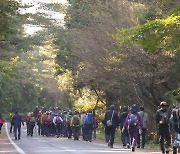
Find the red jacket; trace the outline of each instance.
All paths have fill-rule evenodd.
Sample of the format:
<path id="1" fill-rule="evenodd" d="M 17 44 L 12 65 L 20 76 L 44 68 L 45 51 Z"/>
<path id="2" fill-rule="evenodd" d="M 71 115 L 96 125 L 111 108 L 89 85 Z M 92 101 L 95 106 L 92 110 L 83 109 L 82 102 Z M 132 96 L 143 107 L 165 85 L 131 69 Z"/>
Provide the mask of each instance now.
<path id="1" fill-rule="evenodd" d="M 4 120 L 1 116 L 0 118 L 0 124 L 3 124 L 4 122 Z"/>
<path id="2" fill-rule="evenodd" d="M 46 124 L 52 124 L 53 123 L 53 119 L 51 115 L 49 114 L 50 115 L 45 115 L 43 119 L 43 122 Z M 49 119 L 50 119 L 50 121 L 46 120 Z"/>
<path id="3" fill-rule="evenodd" d="M 26 118 L 26 123 L 30 123 L 29 122 L 31 116 L 29 115 L 27 115 Z"/>

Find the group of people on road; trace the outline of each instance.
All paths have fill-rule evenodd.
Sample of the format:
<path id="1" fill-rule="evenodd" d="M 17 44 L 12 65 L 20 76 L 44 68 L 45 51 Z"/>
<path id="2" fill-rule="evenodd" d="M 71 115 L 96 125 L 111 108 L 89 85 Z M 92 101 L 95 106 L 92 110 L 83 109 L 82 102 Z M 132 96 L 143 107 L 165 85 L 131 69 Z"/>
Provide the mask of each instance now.
<path id="1" fill-rule="evenodd" d="M 98 128 L 98 120 L 92 111 L 84 112 L 80 113 L 77 111 L 59 111 L 58 109 L 48 110 L 44 108 L 40 111 L 37 106 L 34 111 L 27 114 L 26 118 L 27 134 L 29 136 L 33 136 L 34 129 L 37 124 L 38 128 L 38 134 L 43 136 L 47 136 L 66 137 L 71 139 L 73 136 L 74 140 L 78 140 L 81 133 L 83 140 L 87 141 L 92 142 L 93 134 L 94 131 L 94 139 L 96 136 L 96 128 Z M 132 152 L 134 152 L 136 147 L 139 148 L 144 148 L 146 143 L 146 133 L 150 123 L 149 120 L 149 116 L 142 105 L 139 109 L 136 104 L 133 104 L 130 109 L 126 106 L 124 106 L 119 116 L 115 110 L 115 106 L 113 105 L 110 106 L 109 110 L 107 110 L 104 117 L 102 121 L 105 127 L 105 138 L 109 148 L 113 148 L 114 141 L 116 128 L 120 125 L 121 135 L 121 140 L 124 148 L 131 148 Z M 154 116 L 156 121 L 157 127 L 157 133 L 159 138 L 160 148 L 163 154 L 169 154 L 169 148 L 171 144 L 171 140 L 173 140 L 173 154 L 177 154 L 177 150 L 180 146 L 180 104 L 176 106 L 171 110 L 166 102 L 161 102 L 159 108 Z M 15 140 L 20 140 L 21 136 L 21 124 L 25 125 L 22 119 L 17 110 L 14 115 L 11 115 L 12 118 L 10 132 L 11 133 L 13 126 L 13 129 Z M 0 114 L 0 131 L 1 133 L 1 128 L 4 122 L 4 120 Z"/>
<path id="2" fill-rule="evenodd" d="M 121 132 L 121 139 L 124 148 L 130 148 L 130 146 L 132 147 L 132 151 L 135 151 L 135 146 L 137 145 L 139 149 L 140 147 L 140 136 L 142 136 L 142 139 L 141 148 L 144 148 L 145 144 L 145 138 L 148 122 L 148 115 L 145 111 L 144 113 L 144 107 L 140 107 L 141 111 L 139 113 L 136 104 L 132 105 L 130 112 L 129 110 L 128 112 L 128 107 L 124 106 L 123 108 L 123 112 L 122 112 L 119 117 L 117 113 L 115 110 L 115 106 L 113 105 L 110 106 L 110 110 L 107 111 L 103 120 L 103 124 L 105 125 L 106 143 L 107 142 L 109 147 L 112 148 L 113 148 L 114 141 L 115 131 L 118 126 L 120 126 Z"/>
<path id="3" fill-rule="evenodd" d="M 133 104 L 131 107 L 130 111 L 128 111 L 128 107 L 124 106 L 123 108 L 123 112 L 122 113 L 121 112 L 119 118 L 117 113 L 115 110 L 115 106 L 113 105 L 110 106 L 110 110 L 107 111 L 103 120 L 103 123 L 105 126 L 106 142 L 108 143 L 108 147 L 113 148 L 115 132 L 116 128 L 120 125 L 121 133 L 121 138 L 123 145 L 123 147 L 129 148 L 131 147 L 133 153 L 135 151 L 135 147 L 139 148 L 143 148 L 145 147 L 146 139 L 146 134 L 149 123 L 149 118 L 148 114 L 144 111 L 144 107 L 142 106 L 138 109 L 137 105 Z M 174 107 L 172 111 L 170 110 L 169 105 L 165 102 L 161 102 L 159 108 L 155 114 L 155 118 L 157 126 L 157 132 L 159 139 L 160 147 L 162 154 L 169 154 L 169 148 L 171 144 L 171 137 L 173 140 L 173 154 L 177 154 L 177 151 L 180 146 L 180 104 Z"/>
<path id="4" fill-rule="evenodd" d="M 94 130 L 94 137 L 96 137 L 95 132 L 96 134 L 96 129 L 98 126 L 98 122 L 97 118 L 93 115 L 92 111 L 84 112 L 81 115 L 79 112 L 75 111 L 74 112 L 70 111 L 69 112 L 65 111 L 60 111 L 55 109 L 51 110 L 47 110 L 45 109 L 39 110 L 37 107 L 33 112 L 29 113 L 26 117 L 27 133 L 28 136 L 33 136 L 34 128 L 37 123 L 38 127 L 38 134 L 44 136 L 57 136 L 57 138 L 61 137 L 74 138 L 74 140 L 79 140 L 80 133 L 82 132 L 82 135 L 84 140 L 92 142 L 92 133 Z"/>

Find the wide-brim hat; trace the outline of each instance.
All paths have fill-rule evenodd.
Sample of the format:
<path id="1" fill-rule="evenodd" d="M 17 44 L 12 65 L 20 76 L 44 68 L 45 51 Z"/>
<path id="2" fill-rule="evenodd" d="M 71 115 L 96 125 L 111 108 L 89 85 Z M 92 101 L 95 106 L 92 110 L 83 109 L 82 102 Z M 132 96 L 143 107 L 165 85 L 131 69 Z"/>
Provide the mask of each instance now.
<path id="1" fill-rule="evenodd" d="M 164 101 L 160 103 L 160 106 L 170 106 L 165 102 Z"/>

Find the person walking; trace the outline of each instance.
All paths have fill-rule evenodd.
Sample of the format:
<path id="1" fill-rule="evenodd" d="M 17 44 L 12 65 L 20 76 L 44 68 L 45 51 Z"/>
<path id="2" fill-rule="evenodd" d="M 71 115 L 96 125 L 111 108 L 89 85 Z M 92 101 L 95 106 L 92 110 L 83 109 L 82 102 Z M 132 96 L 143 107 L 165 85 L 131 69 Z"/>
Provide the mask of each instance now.
<path id="1" fill-rule="evenodd" d="M 157 110 L 155 117 L 158 129 L 159 139 L 160 144 L 160 148 L 162 152 L 162 154 L 169 154 L 169 149 L 171 142 L 171 137 L 169 127 L 170 121 L 169 121 L 171 116 L 171 112 L 169 111 L 169 107 L 166 102 L 161 102 L 160 104 L 160 108 L 161 109 Z M 166 143 L 164 146 L 164 142 L 166 141 Z"/>
<path id="2" fill-rule="evenodd" d="M 1 135 L 1 131 L 4 121 L 4 120 L 1 114 L 0 115 L 0 133 Z"/>
<path id="3" fill-rule="evenodd" d="M 39 111 L 37 118 L 38 132 L 39 135 L 41 135 L 42 121 L 42 111 Z"/>
<path id="4" fill-rule="evenodd" d="M 146 140 L 146 134 L 149 123 L 149 117 L 147 113 L 147 112 L 144 111 L 144 107 L 142 106 L 141 105 L 140 110 L 138 113 L 141 115 L 143 124 L 142 129 L 141 135 L 139 132 L 138 137 L 137 144 L 137 148 L 141 148 L 140 147 L 143 149 L 144 149 Z M 142 141 L 141 143 L 141 139 L 142 137 Z"/>
<path id="5" fill-rule="evenodd" d="M 104 122 L 106 129 L 105 127 L 106 131 L 106 135 L 108 143 L 108 147 L 113 148 L 115 133 L 115 131 L 119 124 L 119 120 L 117 112 L 115 111 L 115 107 L 116 106 L 112 105 L 110 106 L 110 110 L 106 111 L 104 120 L 103 124 Z"/>
<path id="6" fill-rule="evenodd" d="M 123 148 L 130 148 L 130 144 L 129 133 L 127 128 L 122 131 L 123 129 L 124 124 L 127 116 L 128 114 L 128 107 L 126 106 L 123 107 L 123 112 L 121 113 L 119 117 L 119 121 L 121 132 L 121 140 L 123 144 Z"/>
<path id="7" fill-rule="evenodd" d="M 142 126 L 142 118 L 138 112 L 138 109 L 136 104 L 133 104 L 131 108 L 131 110 L 129 114 L 128 114 L 124 124 L 124 126 L 122 130 L 122 132 L 126 129 L 128 129 L 130 137 L 130 141 L 132 150 L 133 153 L 135 150 L 135 148 L 137 144 L 138 133 L 141 132 Z"/>
<path id="8" fill-rule="evenodd" d="M 11 120 L 11 121 L 10 125 L 11 123 L 10 128 L 10 133 L 12 133 L 13 127 L 12 119 L 14 115 L 14 112 L 12 110 L 9 115 Z"/>
<path id="9" fill-rule="evenodd" d="M 14 126 L 14 136 L 16 141 L 17 139 L 20 140 L 21 136 L 21 123 L 24 127 L 24 123 L 21 116 L 18 111 L 15 111 L 15 114 L 12 119 L 12 122 Z M 18 131 L 18 135 L 17 133 Z"/>
<path id="10" fill-rule="evenodd" d="M 81 121 L 78 115 L 78 112 L 74 112 L 74 114 L 71 121 L 71 124 L 70 124 L 72 128 L 72 132 L 73 134 L 74 140 L 79 140 L 80 131 Z"/>
<path id="11" fill-rule="evenodd" d="M 31 113 L 29 112 L 26 116 L 26 125 L 27 133 L 27 137 L 30 133 L 30 121 Z"/>
<path id="12" fill-rule="evenodd" d="M 49 137 L 50 135 L 51 128 L 53 121 L 53 119 L 51 115 L 50 116 L 50 112 L 46 112 L 46 114 L 43 119 L 43 121 L 45 125 L 44 124 L 45 128 L 45 132 L 44 130 L 46 136 Z"/>
<path id="13" fill-rule="evenodd" d="M 62 133 L 62 126 L 63 120 L 60 115 L 60 113 L 56 114 L 57 115 L 53 118 L 53 122 L 56 128 L 56 133 L 58 139 Z"/>
<path id="14" fill-rule="evenodd" d="M 81 121 L 82 127 L 81 125 L 82 129 L 82 135 L 84 141 L 85 139 L 85 133 L 84 128 L 85 124 L 86 112 L 83 112 L 81 115 Z"/>
<path id="15" fill-rule="evenodd" d="M 35 117 L 37 118 L 38 116 L 39 110 L 38 106 L 36 106 L 33 112 Z"/>
<path id="16" fill-rule="evenodd" d="M 177 154 L 178 153 L 177 151 L 179 147 L 180 149 L 180 143 L 179 145 L 180 141 L 180 105 L 178 105 L 173 109 L 172 114 L 172 129 L 174 130 L 174 134 L 175 138 L 174 136 L 173 149 L 173 154 Z"/>
<path id="17" fill-rule="evenodd" d="M 94 115 L 94 120 L 95 122 L 93 126 L 93 137 L 95 141 L 96 138 L 96 129 L 97 131 L 99 121 L 97 117 Z"/>
<path id="18" fill-rule="evenodd" d="M 86 116 L 85 118 L 84 125 L 85 140 L 91 142 L 92 142 L 92 136 L 93 126 L 95 123 L 94 119 L 94 115 L 93 115 L 92 111 L 89 111 Z"/>
<path id="19" fill-rule="evenodd" d="M 36 121 L 37 121 L 35 116 L 33 112 L 32 112 L 30 117 L 29 120 L 29 134 L 27 134 L 33 136 L 33 132 L 35 125 Z"/>

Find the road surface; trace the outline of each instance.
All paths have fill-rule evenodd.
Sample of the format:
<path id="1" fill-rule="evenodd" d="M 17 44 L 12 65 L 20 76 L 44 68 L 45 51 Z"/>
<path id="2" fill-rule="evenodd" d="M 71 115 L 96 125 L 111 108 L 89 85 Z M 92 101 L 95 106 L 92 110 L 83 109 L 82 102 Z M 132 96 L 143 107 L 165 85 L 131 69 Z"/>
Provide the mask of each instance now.
<path id="1" fill-rule="evenodd" d="M 15 147 L 18 152 L 22 154 L 117 154 L 115 153 L 122 154 L 131 154 L 132 152 L 129 149 L 123 149 L 120 145 L 116 145 L 111 149 L 107 147 L 107 144 L 97 141 L 90 142 L 79 140 L 80 141 L 75 141 L 72 139 L 63 138 L 49 137 L 44 137 L 40 136 L 35 132 L 33 137 L 29 136 L 26 135 L 26 126 L 22 127 L 22 131 L 21 140 L 14 140 L 14 138 L 13 134 L 9 134 L 9 135 L 11 142 Z M 135 154 L 159 154 L 161 153 L 156 150 L 138 149 L 137 148 L 136 152 L 133 152 Z M 7 125 L 7 129 L 9 130 L 9 125 Z M 1 150 L 0 149 L 0 154 L 1 154 Z"/>

